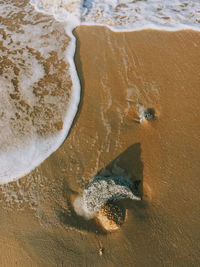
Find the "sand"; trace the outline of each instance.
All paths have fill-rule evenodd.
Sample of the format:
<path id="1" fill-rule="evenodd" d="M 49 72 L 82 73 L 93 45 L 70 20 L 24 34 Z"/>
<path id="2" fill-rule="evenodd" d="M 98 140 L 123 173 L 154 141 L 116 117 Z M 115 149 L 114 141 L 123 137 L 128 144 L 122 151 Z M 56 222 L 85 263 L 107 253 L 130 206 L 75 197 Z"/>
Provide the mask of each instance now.
<path id="1" fill-rule="evenodd" d="M 74 33 L 77 39 L 77 48 L 75 60 L 82 88 L 82 98 L 77 115 L 69 135 L 63 145 L 33 172 L 20 180 L 1 187 L 0 246 L 3 250 L 0 256 L 0 265 L 6 266 L 198 266 L 200 262 L 199 227 L 200 223 L 199 208 L 200 203 L 199 184 L 199 125 L 200 78 L 199 74 L 200 60 L 200 33 L 191 31 L 167 32 L 149 30 L 126 33 L 115 33 L 103 27 L 82 27 L 77 28 Z M 93 220 L 87 221 L 75 214 L 72 204 L 77 195 L 81 193 L 92 177 L 97 174 L 119 174 L 129 177 L 134 183 L 142 197 L 142 201 L 125 201 L 121 202 L 127 209 L 127 219 L 120 229 L 108 234 Z M 139 123 L 139 111 L 141 107 L 154 109 L 156 119 Z"/>

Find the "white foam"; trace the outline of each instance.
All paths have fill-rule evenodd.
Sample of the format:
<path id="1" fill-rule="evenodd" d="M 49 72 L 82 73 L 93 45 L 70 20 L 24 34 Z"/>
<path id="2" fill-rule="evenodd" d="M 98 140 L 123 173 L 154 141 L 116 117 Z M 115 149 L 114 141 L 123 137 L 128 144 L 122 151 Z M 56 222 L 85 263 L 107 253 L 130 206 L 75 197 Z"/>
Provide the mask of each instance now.
<path id="1" fill-rule="evenodd" d="M 74 201 L 73 203 L 74 209 L 77 214 L 78 215 L 83 217 L 88 220 L 93 218 L 95 214 L 95 213 L 92 212 L 92 213 L 88 211 L 86 207 L 85 206 L 84 201 L 82 196 L 78 196 Z"/>
<path id="2" fill-rule="evenodd" d="M 186 29 L 200 30 L 200 1 L 196 0 L 173 0 L 175 1 L 167 0 L 108 0 L 104 1 L 100 0 L 82 0 L 84 1 L 76 0 L 75 1 L 69 0 L 31 0 L 31 2 L 38 10 L 47 12 L 55 16 L 56 19 L 68 20 L 76 18 L 79 22 L 79 24 L 86 25 L 103 25 L 108 27 L 115 31 L 129 31 L 145 29 L 177 30 Z"/>
<path id="3" fill-rule="evenodd" d="M 170 0 L 163 1 L 155 0 L 150 0 L 136 1 L 128 0 L 112 1 L 113 3 L 109 7 L 106 0 L 103 5 L 100 0 L 96 0 L 92 1 L 85 1 L 91 3 L 90 10 L 86 11 L 82 19 L 86 24 L 103 24 L 109 27 L 113 30 L 118 31 L 128 31 L 144 29 L 155 29 L 168 30 L 191 29 L 199 30 L 200 25 L 199 21 L 200 17 L 199 9 L 200 11 L 200 2 L 195 0 L 188 1 L 182 0 L 174 0 L 173 2 Z"/>
<path id="4" fill-rule="evenodd" d="M 70 98 L 65 90 L 62 96 L 51 96 L 53 95 L 44 96 L 43 101 L 39 105 L 40 96 L 33 95 L 34 87 L 45 75 L 43 64 L 34 54 L 36 50 L 44 60 L 50 56 L 51 52 L 56 50 L 58 55 L 58 60 L 63 60 L 62 47 L 59 50 L 56 46 L 56 40 L 51 40 L 51 35 L 49 31 L 52 27 L 50 23 L 47 30 L 47 20 L 38 19 L 39 23 L 32 24 L 35 15 L 31 13 L 31 6 L 27 6 L 22 10 L 11 3 L 5 3 L 5 7 L 10 8 L 10 12 L 7 14 L 2 10 L 1 15 L 10 16 L 15 13 L 22 12 L 32 14 L 27 16 L 28 23 L 20 24 L 20 31 L 13 32 L 7 25 L 3 27 L 6 37 L 0 36 L 3 46 L 11 52 L 6 51 L 2 53 L 2 58 L 4 57 L 11 61 L 11 67 L 8 65 L 0 79 L 0 98 L 1 102 L 0 111 L 0 142 L 1 146 L 0 153 L 0 184 L 12 181 L 25 175 L 35 168 L 59 147 L 65 139 L 71 127 L 71 125 L 76 114 L 80 98 L 80 85 L 73 59 L 75 51 L 75 39 L 72 34 L 72 30 L 78 22 L 76 18 L 68 24 L 66 31 L 71 39 L 71 41 L 67 48 L 65 55 L 65 61 L 69 66 L 69 73 L 65 80 L 73 80 L 72 88 L 68 88 L 70 91 Z M 53 103 L 54 107 L 52 121 L 47 120 L 45 123 L 55 123 L 60 117 L 63 121 L 62 129 L 51 134 L 44 135 L 39 132 L 42 121 L 40 112 L 34 119 L 34 124 L 32 118 L 25 109 L 28 105 L 30 110 L 30 115 L 33 112 L 35 107 L 46 108 L 51 107 Z M 13 66 L 19 66 L 19 74 L 14 73 Z M 11 99 L 10 94 L 19 95 L 20 99 Z M 39 37 L 49 34 L 48 41 Z M 17 77 L 17 90 L 12 80 Z M 26 107 L 19 103 L 25 99 Z M 29 52 L 29 48 L 33 49 L 34 53 Z M 20 119 L 15 118 L 17 113 Z M 21 55 L 17 50 L 21 49 Z M 46 88 L 51 92 L 52 88 Z"/>
<path id="5" fill-rule="evenodd" d="M 133 185 L 131 181 L 121 176 L 113 176 L 106 177 L 98 175 L 93 178 L 89 184 L 84 190 L 82 196 L 77 197 L 74 202 L 74 208 L 77 214 L 86 218 L 86 219 L 90 219 L 95 216 L 96 213 L 106 204 L 110 202 L 114 202 L 123 199 L 142 200 L 136 193 L 133 189 Z"/>

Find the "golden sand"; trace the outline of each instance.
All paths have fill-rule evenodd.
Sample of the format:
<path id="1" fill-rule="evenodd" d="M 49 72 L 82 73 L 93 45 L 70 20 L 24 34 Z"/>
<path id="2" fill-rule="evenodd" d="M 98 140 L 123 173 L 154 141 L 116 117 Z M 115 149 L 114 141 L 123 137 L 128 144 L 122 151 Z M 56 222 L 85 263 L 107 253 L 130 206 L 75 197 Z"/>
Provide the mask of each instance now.
<path id="1" fill-rule="evenodd" d="M 82 87 L 82 99 L 79 110 L 69 136 L 61 147 L 33 172 L 20 180 L 1 187 L 0 245 L 9 246 L 9 250 L 4 249 L 0 259 L 4 266 L 14 266 L 13 257 L 18 258 L 21 254 L 24 261 L 19 266 L 166 266 L 196 266 L 200 265 L 199 245 L 199 227 L 200 223 L 199 208 L 200 204 L 199 183 L 199 143 L 200 81 L 199 77 L 200 59 L 200 33 L 189 31 L 172 32 L 146 31 L 127 33 L 114 33 L 103 27 L 78 27 L 75 32 L 77 39 L 77 49 L 75 59 Z M 143 195 L 143 200 L 138 202 L 128 201 L 122 202 L 128 210 L 128 217 L 120 230 L 106 235 L 93 220 L 87 221 L 74 212 L 71 202 L 85 187 L 93 176 L 99 172 L 103 174 L 118 173 L 130 177 L 138 191 Z M 139 123 L 139 110 L 141 106 L 154 109 L 156 119 Z"/>

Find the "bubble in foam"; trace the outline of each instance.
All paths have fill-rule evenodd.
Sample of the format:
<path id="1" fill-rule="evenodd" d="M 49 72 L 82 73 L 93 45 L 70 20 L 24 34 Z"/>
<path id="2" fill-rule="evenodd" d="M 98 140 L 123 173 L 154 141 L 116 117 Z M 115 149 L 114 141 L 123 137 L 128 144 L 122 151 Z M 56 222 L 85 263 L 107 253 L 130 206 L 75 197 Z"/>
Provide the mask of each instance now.
<path id="1" fill-rule="evenodd" d="M 123 177 L 119 176 L 112 176 L 108 177 L 100 176 L 95 176 L 89 184 L 85 189 L 81 197 L 78 197 L 74 204 L 75 210 L 78 214 L 85 217 L 90 219 L 95 216 L 98 211 L 104 206 L 111 202 L 120 201 L 118 200 L 125 199 L 139 200 L 141 199 L 134 190 L 131 181 Z"/>

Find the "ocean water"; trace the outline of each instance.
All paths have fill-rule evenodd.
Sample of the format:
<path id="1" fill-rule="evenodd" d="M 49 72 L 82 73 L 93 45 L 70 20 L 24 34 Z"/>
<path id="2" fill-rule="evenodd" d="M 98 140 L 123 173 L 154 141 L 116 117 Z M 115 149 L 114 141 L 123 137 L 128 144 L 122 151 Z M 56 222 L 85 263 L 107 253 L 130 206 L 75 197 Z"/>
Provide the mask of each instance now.
<path id="1" fill-rule="evenodd" d="M 63 27 L 52 17 L 41 15 L 35 11 L 28 1 L 0 1 L 1 6 L 0 13 L 1 19 L 0 34 L 1 49 L 0 80 L 0 102 L 1 100 L 0 110 L 1 117 L 0 124 L 0 183 L 5 183 L 25 175 L 37 166 L 54 151 L 58 148 L 65 138 L 69 130 L 74 117 L 77 111 L 77 107 L 79 102 L 79 83 L 74 70 L 69 58 L 66 53 L 66 48 L 71 49 L 71 41 L 70 36 L 67 36 Z M 74 54 L 71 50 L 69 54 Z"/>
<path id="2" fill-rule="evenodd" d="M 167 0 L 111 0 L 104 1 L 98 0 L 73 1 L 67 0 L 31 0 L 31 3 L 36 7 L 38 11 L 43 11 L 48 13 L 54 15 L 56 19 L 73 22 L 74 24 L 95 25 L 105 25 L 109 27 L 113 30 L 120 31 L 137 30 L 150 28 L 153 29 L 164 29 L 168 30 L 187 29 L 194 29 L 198 30 L 200 25 L 200 2 L 197 0 L 177 0 L 173 1 Z"/>
<path id="3" fill-rule="evenodd" d="M 104 25 L 115 31 L 131 31 L 152 28 L 150 29 L 173 30 L 187 29 L 200 30 L 200 2 L 196 0 L 186 1 L 178 0 L 172 1 L 168 0 L 164 1 L 153 0 L 113 1 L 88 0 L 84 1 L 56 0 L 27 0 L 19 1 L 9 0 L 0 2 L 0 15 L 1 19 L 0 32 L 1 51 L 0 64 L 0 177 L 0 183 L 7 183 L 28 173 L 42 162 L 62 144 L 68 134 L 77 111 L 80 98 L 80 85 L 73 59 L 75 51 L 75 39 L 72 33 L 73 29 L 79 25 Z"/>

